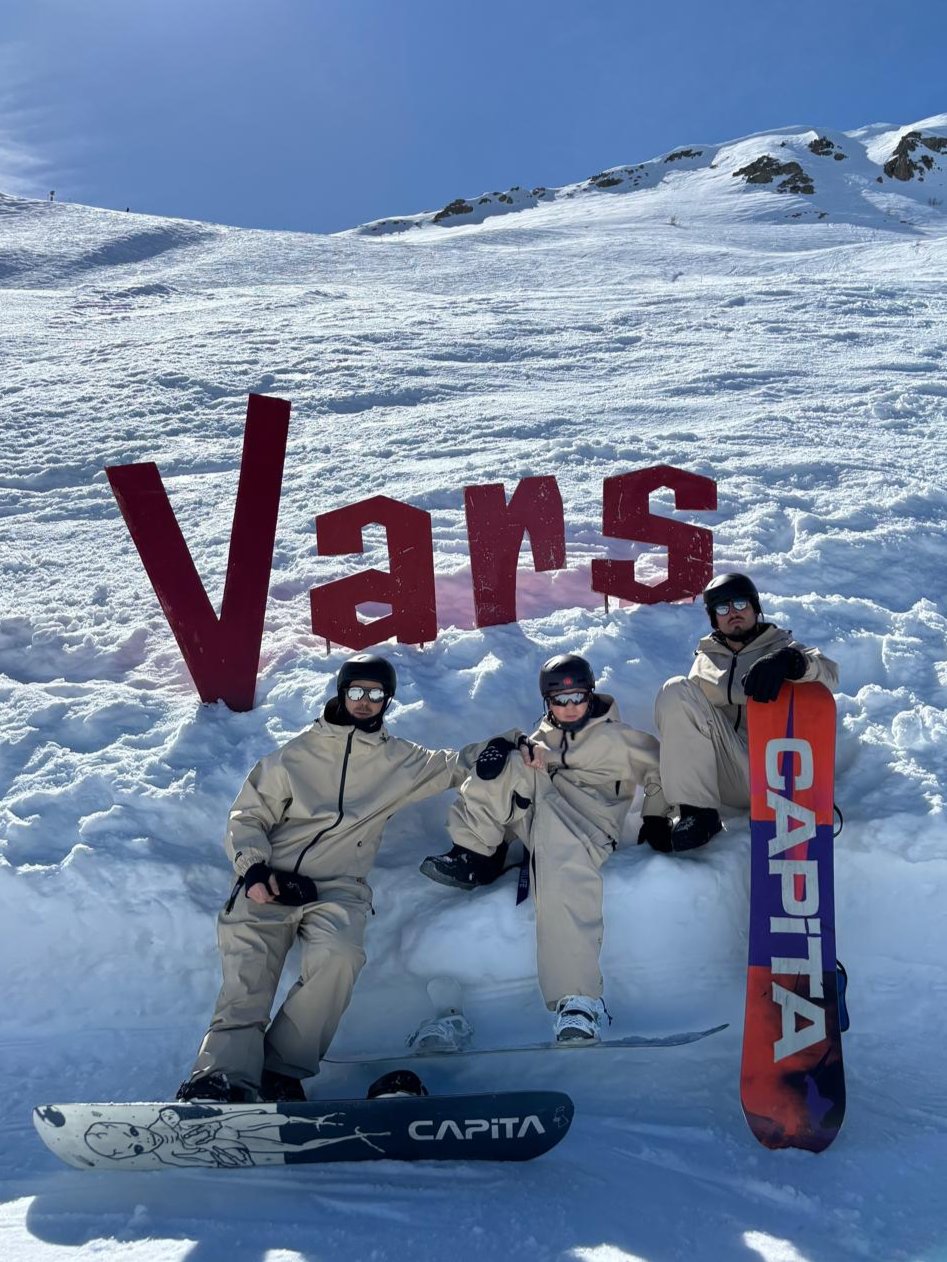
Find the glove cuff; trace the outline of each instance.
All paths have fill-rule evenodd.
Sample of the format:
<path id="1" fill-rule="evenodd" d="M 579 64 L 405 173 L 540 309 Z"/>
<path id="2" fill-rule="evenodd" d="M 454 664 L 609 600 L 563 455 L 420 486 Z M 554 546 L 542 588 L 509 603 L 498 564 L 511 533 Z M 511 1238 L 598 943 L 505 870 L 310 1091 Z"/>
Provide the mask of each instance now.
<path id="1" fill-rule="evenodd" d="M 270 856 L 262 851 L 254 848 L 247 848 L 236 853 L 233 862 L 235 874 L 239 877 L 244 877 L 249 868 L 257 864 L 267 864 Z"/>
<path id="2" fill-rule="evenodd" d="M 257 863 L 250 866 L 243 875 L 244 887 L 246 893 L 248 894 L 250 888 L 257 883 L 268 884 L 272 869 L 265 863 Z"/>

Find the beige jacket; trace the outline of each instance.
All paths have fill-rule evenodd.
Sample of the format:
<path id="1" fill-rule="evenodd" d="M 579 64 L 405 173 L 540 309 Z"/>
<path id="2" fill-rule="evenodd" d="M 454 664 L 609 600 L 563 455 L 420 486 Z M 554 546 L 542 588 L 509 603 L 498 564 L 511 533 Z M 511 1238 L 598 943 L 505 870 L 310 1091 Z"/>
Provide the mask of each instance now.
<path id="1" fill-rule="evenodd" d="M 763 632 L 736 653 L 713 635 L 704 636 L 699 642 L 688 678 L 696 681 L 710 702 L 721 709 L 736 730 L 743 726 L 747 699 L 741 681 L 752 665 L 763 656 L 787 647 L 795 648 L 807 658 L 807 670 L 799 682 L 819 681 L 834 691 L 838 685 L 838 665 L 815 648 L 809 648 L 793 639 L 792 632 L 781 629 L 772 624 L 765 624 Z"/>
<path id="2" fill-rule="evenodd" d="M 311 728 L 256 764 L 234 802 L 229 815 L 225 847 L 239 877 L 255 862 L 265 862 L 279 870 L 297 870 L 316 881 L 342 877 L 364 879 L 373 865 L 387 820 L 398 810 L 463 782 L 484 743 L 466 746 L 461 752 L 430 750 L 389 734 L 384 725 L 378 733 L 365 733 L 353 727 L 332 724 L 322 716 Z"/>
<path id="3" fill-rule="evenodd" d="M 546 717 L 531 738 L 550 750 L 545 758 L 551 780 L 557 792 L 615 842 L 619 839 L 623 822 L 637 787 L 641 785 L 644 792 L 643 815 L 666 815 L 669 809 L 662 790 L 659 773 L 659 743 L 656 737 L 632 727 L 622 721 L 615 700 L 607 694 L 594 693 L 592 704 L 602 711 L 575 733 L 556 728 Z"/>

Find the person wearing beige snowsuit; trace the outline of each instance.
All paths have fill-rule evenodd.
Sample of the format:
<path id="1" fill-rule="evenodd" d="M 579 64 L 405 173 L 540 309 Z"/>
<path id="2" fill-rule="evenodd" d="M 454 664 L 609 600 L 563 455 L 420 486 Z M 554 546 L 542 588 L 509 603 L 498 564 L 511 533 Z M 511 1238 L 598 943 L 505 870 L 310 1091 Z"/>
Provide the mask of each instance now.
<path id="1" fill-rule="evenodd" d="M 727 574 L 714 578 L 703 594 L 713 631 L 699 641 L 689 675 L 669 678 L 655 700 L 655 720 L 661 740 L 661 781 L 668 801 L 682 812 L 671 833 L 671 846 L 656 845 L 657 849 L 687 850 L 703 844 L 720 829 L 719 806 L 748 809 L 750 798 L 746 704 L 749 697 L 765 702 L 775 700 L 783 681 L 803 682 L 818 681 L 834 691 L 838 685 L 838 665 L 819 651 L 796 640 L 792 633 L 762 619 L 757 589 L 745 575 Z"/>
<path id="2" fill-rule="evenodd" d="M 553 1011 L 565 996 L 583 996 L 600 1001 L 603 985 L 599 961 L 603 932 L 603 866 L 619 845 L 624 821 L 638 785 L 644 789 L 643 814 L 663 818 L 668 812 L 660 781 L 658 743 L 655 737 L 622 722 L 614 697 L 592 691 L 587 702 L 588 714 L 580 726 L 559 723 L 562 716 L 580 711 L 560 709 L 550 703 L 547 715 L 529 738 L 516 730 L 499 739 L 508 741 L 511 747 L 501 773 L 485 780 L 476 771 L 465 780 L 448 816 L 448 830 L 457 852 L 490 857 L 512 831 L 529 851 L 536 922 L 539 985 L 547 1007 Z M 443 855 L 421 866 L 435 881 L 451 859 Z"/>
<path id="3" fill-rule="evenodd" d="M 291 1084 L 316 1073 L 350 999 L 355 981 L 364 963 L 363 939 L 373 894 L 367 880 L 381 842 L 384 826 L 396 811 L 460 783 L 480 746 L 472 745 L 459 752 L 431 750 L 391 735 L 380 720 L 381 704 L 365 707 L 378 713 L 377 723 L 356 724 L 347 712 L 343 683 L 391 677 L 386 706 L 394 689 L 394 671 L 385 660 L 362 653 L 344 665 L 339 678 L 339 691 L 310 729 L 256 763 L 230 810 L 224 845 L 238 881 L 217 921 L 223 980 L 212 1020 L 181 1098 L 201 1098 L 196 1086 L 220 1074 L 237 1099 L 254 1098 L 263 1081 L 263 1098 L 306 1098 L 301 1090 L 288 1095 L 268 1095 L 265 1083 Z M 301 944 L 301 973 L 271 1023 L 269 1016 L 286 956 L 297 938 Z M 298 905 L 286 905 L 271 893 L 289 885 L 289 875 L 313 882 Z"/>

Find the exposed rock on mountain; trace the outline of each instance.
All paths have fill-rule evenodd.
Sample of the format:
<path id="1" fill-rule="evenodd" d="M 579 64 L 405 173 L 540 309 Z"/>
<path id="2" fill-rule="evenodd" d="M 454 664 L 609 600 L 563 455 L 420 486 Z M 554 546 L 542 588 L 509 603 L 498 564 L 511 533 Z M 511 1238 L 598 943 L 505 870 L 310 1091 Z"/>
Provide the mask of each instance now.
<path id="1" fill-rule="evenodd" d="M 733 177 L 743 177 L 747 183 L 758 184 L 770 184 L 780 176 L 786 176 L 776 187 L 775 191 L 782 193 L 814 194 L 815 190 L 811 177 L 806 173 L 798 162 L 793 161 L 781 163 L 769 155 L 763 155 L 752 163 L 734 172 Z"/>
<path id="2" fill-rule="evenodd" d="M 883 168 L 885 175 L 906 182 L 916 176 L 919 180 L 923 180 L 926 172 L 933 170 L 937 165 L 930 153 L 921 153 L 917 159 L 910 157 L 921 147 L 938 154 L 947 152 L 947 137 L 932 135 L 924 135 L 918 131 L 911 131 L 902 136 L 889 161 L 885 163 Z"/>
<path id="3" fill-rule="evenodd" d="M 809 150 L 814 154 L 818 156 L 832 156 L 837 162 L 845 159 L 847 155 L 836 147 L 836 145 L 828 138 L 820 135 L 818 138 L 810 142 L 808 146 Z"/>

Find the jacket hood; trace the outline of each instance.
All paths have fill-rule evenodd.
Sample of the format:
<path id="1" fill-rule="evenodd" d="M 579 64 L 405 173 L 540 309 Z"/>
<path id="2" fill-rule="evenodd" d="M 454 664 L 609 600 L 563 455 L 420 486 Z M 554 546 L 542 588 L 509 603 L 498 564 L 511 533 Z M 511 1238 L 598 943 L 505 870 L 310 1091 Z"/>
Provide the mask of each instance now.
<path id="1" fill-rule="evenodd" d="M 620 716 L 616 701 L 610 694 L 594 692 L 590 704 L 592 712 L 585 722 L 573 734 L 577 734 L 593 726 L 606 721 L 620 721 Z M 542 720 L 536 732 L 541 733 L 552 733 L 572 730 L 558 726 L 551 721 L 547 715 Z"/>
<path id="2" fill-rule="evenodd" d="M 750 647 L 756 649 L 782 637 L 792 638 L 792 631 L 785 631 L 771 623 L 761 623 L 759 634 L 741 646 L 739 650 L 731 649 L 719 632 L 713 632 L 701 638 L 695 651 L 695 657 L 702 652 L 712 657 L 733 657 Z"/>
<path id="3" fill-rule="evenodd" d="M 315 722 L 310 730 L 322 732 L 338 739 L 345 740 L 353 731 L 356 739 L 374 744 L 390 740 L 390 735 L 383 722 L 376 731 L 368 731 L 356 725 L 337 697 L 333 697 L 326 703 L 322 715 Z"/>

